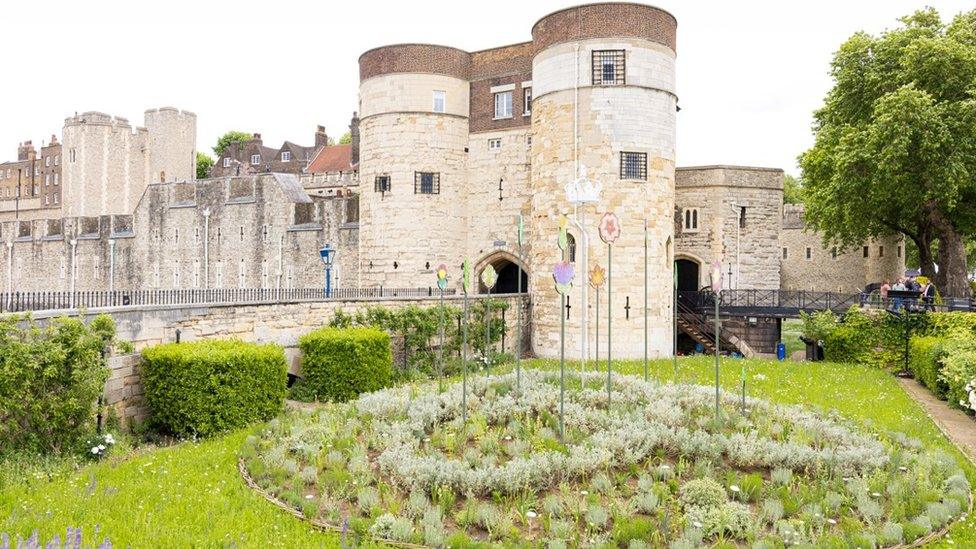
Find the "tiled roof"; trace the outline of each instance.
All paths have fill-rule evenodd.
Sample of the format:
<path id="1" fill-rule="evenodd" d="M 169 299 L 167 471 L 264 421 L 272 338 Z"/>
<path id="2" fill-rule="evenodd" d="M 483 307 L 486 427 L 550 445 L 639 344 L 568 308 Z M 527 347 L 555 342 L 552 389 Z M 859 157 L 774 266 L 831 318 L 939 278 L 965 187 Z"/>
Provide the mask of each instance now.
<path id="1" fill-rule="evenodd" d="M 355 169 L 351 164 L 352 145 L 348 144 L 343 145 L 333 145 L 322 148 L 309 165 L 308 172 L 313 173 L 324 173 L 349 172 Z"/>

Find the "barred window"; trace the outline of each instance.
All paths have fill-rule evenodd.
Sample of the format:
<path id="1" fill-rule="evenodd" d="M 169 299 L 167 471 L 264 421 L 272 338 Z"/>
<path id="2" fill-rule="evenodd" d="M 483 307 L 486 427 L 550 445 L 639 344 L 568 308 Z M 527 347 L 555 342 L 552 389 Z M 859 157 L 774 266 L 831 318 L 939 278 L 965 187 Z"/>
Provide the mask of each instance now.
<path id="1" fill-rule="evenodd" d="M 415 194 L 440 194 L 440 180 L 439 173 L 429 172 L 415 172 Z"/>
<path id="2" fill-rule="evenodd" d="M 620 152 L 620 179 L 628 179 L 647 180 L 647 154 L 634 152 Z"/>
<path id="3" fill-rule="evenodd" d="M 592 67 L 593 77 L 592 81 L 593 85 L 625 85 L 625 50 L 594 50 L 592 53 Z"/>
<path id="4" fill-rule="evenodd" d="M 383 193 L 390 192 L 391 188 L 391 179 L 389 175 L 380 175 L 375 177 L 374 184 L 374 191 Z"/>

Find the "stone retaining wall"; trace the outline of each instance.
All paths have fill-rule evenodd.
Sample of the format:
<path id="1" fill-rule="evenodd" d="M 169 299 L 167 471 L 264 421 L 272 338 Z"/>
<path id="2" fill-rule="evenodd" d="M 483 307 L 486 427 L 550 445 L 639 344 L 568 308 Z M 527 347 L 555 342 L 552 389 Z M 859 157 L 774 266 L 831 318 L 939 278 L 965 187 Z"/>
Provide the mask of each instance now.
<path id="1" fill-rule="evenodd" d="M 104 390 L 104 405 L 114 410 L 124 428 L 129 428 L 145 420 L 148 416 L 149 411 L 145 404 L 140 371 L 141 355 L 137 354 L 115 356 L 108 358 L 109 377 L 106 382 Z"/>

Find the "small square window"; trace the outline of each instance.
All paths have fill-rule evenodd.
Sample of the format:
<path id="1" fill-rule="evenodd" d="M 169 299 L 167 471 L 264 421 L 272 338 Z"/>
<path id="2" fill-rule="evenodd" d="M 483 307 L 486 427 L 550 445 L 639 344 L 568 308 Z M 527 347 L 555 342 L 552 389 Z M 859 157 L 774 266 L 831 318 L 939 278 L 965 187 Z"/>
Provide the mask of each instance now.
<path id="1" fill-rule="evenodd" d="M 259 165 L 261 161 L 261 158 L 259 154 L 255 154 L 251 155 L 250 160 L 251 165 Z"/>
<path id="2" fill-rule="evenodd" d="M 440 186 L 439 173 L 427 172 L 415 172 L 415 194 L 440 194 Z"/>
<path id="3" fill-rule="evenodd" d="M 513 116 L 512 103 L 512 91 L 505 91 L 494 94 L 494 118 L 497 119 L 510 118 Z"/>
<path id="4" fill-rule="evenodd" d="M 444 113 L 446 109 L 446 92 L 441 90 L 434 90 L 432 96 L 432 108 L 433 112 L 440 113 Z"/>
<path id="5" fill-rule="evenodd" d="M 225 168 L 229 168 L 231 165 L 231 158 L 227 157 L 226 156 L 223 160 L 223 167 Z"/>
<path id="6" fill-rule="evenodd" d="M 647 154 L 635 152 L 620 152 L 620 179 L 647 180 Z"/>
<path id="7" fill-rule="evenodd" d="M 388 175 L 380 175 L 375 177 L 374 184 L 374 191 L 383 193 L 391 191 L 391 177 Z"/>
<path id="8" fill-rule="evenodd" d="M 281 161 L 284 162 L 290 162 L 291 158 L 291 152 L 289 151 L 283 151 L 281 157 Z"/>
<path id="9" fill-rule="evenodd" d="M 501 149 L 502 145 L 502 140 L 499 138 L 488 139 L 488 147 L 490 151 L 496 151 Z"/>
<path id="10" fill-rule="evenodd" d="M 600 85 L 604 86 L 625 84 L 625 50 L 594 50 L 592 53 L 592 80 L 593 85 Z"/>

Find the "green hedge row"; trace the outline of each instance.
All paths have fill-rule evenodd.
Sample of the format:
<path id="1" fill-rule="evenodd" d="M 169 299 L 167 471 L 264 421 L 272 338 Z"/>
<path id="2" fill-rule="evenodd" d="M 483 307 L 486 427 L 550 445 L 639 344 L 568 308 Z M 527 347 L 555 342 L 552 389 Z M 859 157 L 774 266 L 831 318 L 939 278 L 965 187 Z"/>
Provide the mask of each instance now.
<path id="1" fill-rule="evenodd" d="M 283 348 L 272 344 L 256 344 L 237 341 L 207 340 L 159 345 L 142 351 L 142 378 L 147 404 L 151 411 L 152 426 L 179 436 L 207 436 L 223 431 L 244 426 L 254 421 L 271 419 L 281 411 L 287 389 L 287 368 Z"/>
<path id="2" fill-rule="evenodd" d="M 355 398 L 361 393 L 375 391 L 391 385 L 393 376 L 392 359 L 389 334 L 375 328 L 329 328 L 318 329 L 301 337 L 299 343 L 302 353 L 302 369 L 304 390 L 318 400 L 345 401 Z"/>
<path id="3" fill-rule="evenodd" d="M 969 407 L 969 397 L 966 386 L 976 379 L 976 338 L 958 332 L 948 337 L 923 336 L 911 338 L 909 367 L 914 377 L 941 399 L 948 400 L 951 405 L 959 407 Z"/>

